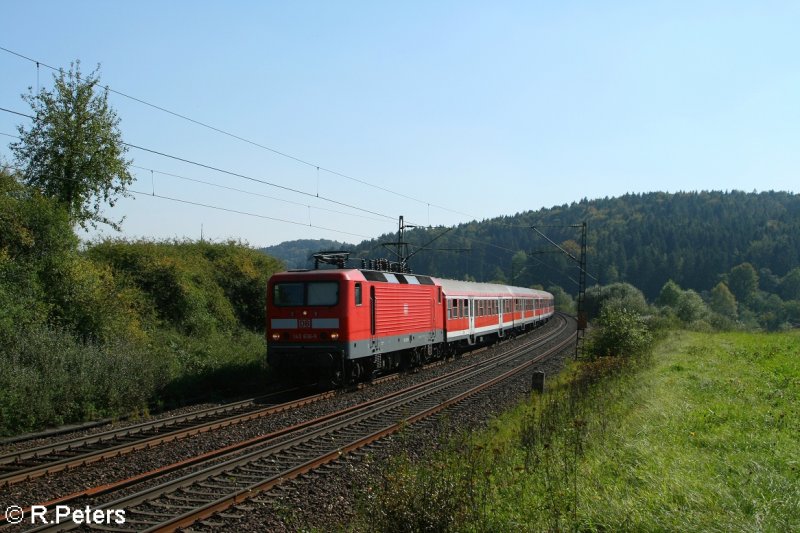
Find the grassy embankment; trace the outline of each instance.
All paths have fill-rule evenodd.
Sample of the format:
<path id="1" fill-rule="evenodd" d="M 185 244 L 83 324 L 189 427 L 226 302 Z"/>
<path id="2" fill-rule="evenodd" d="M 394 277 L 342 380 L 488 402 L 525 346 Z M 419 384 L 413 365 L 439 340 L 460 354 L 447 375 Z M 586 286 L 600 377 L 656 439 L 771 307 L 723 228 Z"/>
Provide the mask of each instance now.
<path id="1" fill-rule="evenodd" d="M 364 498 L 362 513 L 354 527 L 396 531 L 435 530 L 477 531 L 564 530 L 615 531 L 799 531 L 800 519 L 800 333 L 779 334 L 731 333 L 707 334 L 681 332 L 670 334 L 646 361 L 627 365 L 624 358 L 605 358 L 592 366 L 573 368 L 549 386 L 549 391 L 492 422 L 487 430 L 454 443 L 452 451 L 419 465 L 399 457 L 381 487 L 373 488 Z"/>

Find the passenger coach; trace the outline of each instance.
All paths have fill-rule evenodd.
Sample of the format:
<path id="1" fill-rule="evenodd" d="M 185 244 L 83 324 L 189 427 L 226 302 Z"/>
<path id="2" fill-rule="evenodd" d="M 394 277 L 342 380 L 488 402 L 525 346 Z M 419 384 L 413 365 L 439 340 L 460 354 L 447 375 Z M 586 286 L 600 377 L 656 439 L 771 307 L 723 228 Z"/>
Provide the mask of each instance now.
<path id="1" fill-rule="evenodd" d="M 442 288 L 445 295 L 447 308 L 446 337 L 448 342 L 467 341 L 468 345 L 481 341 L 487 336 L 505 337 L 508 333 L 544 323 L 553 313 L 553 298 L 550 293 L 531 289 L 494 284 L 438 279 L 438 283 Z"/>

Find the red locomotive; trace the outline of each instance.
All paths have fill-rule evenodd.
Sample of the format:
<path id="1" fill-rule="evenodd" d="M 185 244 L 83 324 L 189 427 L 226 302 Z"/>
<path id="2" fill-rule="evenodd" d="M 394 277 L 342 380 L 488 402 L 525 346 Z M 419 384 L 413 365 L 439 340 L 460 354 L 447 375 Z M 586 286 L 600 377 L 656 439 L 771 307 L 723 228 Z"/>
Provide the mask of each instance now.
<path id="1" fill-rule="evenodd" d="M 267 297 L 267 319 L 268 363 L 280 373 L 306 378 L 330 377 L 337 383 L 349 383 L 401 368 L 407 368 L 454 353 L 465 346 L 497 339 L 547 321 L 554 314 L 553 295 L 544 291 L 494 284 L 438 279 L 430 276 L 359 269 L 339 268 L 278 273 L 269 278 Z"/>

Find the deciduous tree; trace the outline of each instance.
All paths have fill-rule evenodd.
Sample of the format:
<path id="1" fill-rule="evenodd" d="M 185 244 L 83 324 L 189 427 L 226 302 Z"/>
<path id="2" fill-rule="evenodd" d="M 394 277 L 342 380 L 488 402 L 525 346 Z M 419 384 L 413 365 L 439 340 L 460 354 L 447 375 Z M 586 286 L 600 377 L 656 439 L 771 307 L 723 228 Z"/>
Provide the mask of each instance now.
<path id="1" fill-rule="evenodd" d="M 126 187 L 134 180 L 128 170 L 131 161 L 125 158 L 127 150 L 118 127 L 120 120 L 108 102 L 108 91 L 100 86 L 99 67 L 87 76 L 81 75 L 80 62 L 76 60 L 67 71 L 61 70 L 54 78 L 53 90 L 42 89 L 37 95 L 32 90 L 22 98 L 30 104 L 34 113 L 33 122 L 29 129 L 22 125 L 17 128 L 21 139 L 10 146 L 25 182 L 41 191 L 44 195 L 55 198 L 67 209 L 71 222 L 84 228 L 103 223 L 118 229 L 122 221 L 112 221 L 103 215 L 102 209 L 105 204 L 113 207 L 119 196 L 126 196 Z"/>
<path id="2" fill-rule="evenodd" d="M 735 319 L 737 318 L 737 303 L 735 297 L 724 282 L 720 282 L 712 289 L 710 297 L 710 306 L 712 310 L 719 314 L 728 318 Z"/>
<path id="3" fill-rule="evenodd" d="M 751 301 L 755 296 L 759 286 L 758 274 L 754 267 L 749 263 L 743 263 L 732 268 L 728 277 L 728 284 L 730 289 L 734 294 L 739 302 L 747 303 Z"/>

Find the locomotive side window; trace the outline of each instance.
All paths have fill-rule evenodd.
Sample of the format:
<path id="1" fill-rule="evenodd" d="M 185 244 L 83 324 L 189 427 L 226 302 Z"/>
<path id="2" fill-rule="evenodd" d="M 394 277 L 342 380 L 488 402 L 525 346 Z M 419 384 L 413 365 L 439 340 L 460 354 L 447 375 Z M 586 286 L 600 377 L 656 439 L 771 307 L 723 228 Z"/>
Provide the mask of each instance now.
<path id="1" fill-rule="evenodd" d="M 356 282 L 358 283 L 355 283 L 355 305 L 358 306 L 362 305 L 362 285 L 360 282 Z"/>

